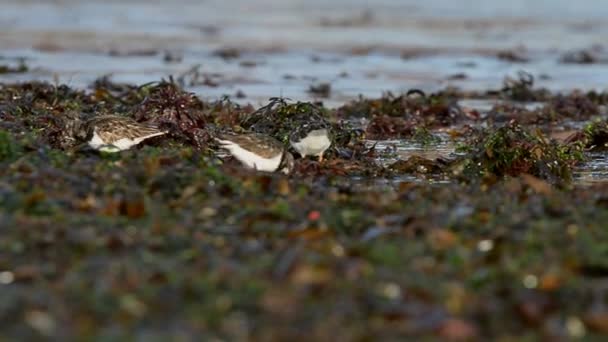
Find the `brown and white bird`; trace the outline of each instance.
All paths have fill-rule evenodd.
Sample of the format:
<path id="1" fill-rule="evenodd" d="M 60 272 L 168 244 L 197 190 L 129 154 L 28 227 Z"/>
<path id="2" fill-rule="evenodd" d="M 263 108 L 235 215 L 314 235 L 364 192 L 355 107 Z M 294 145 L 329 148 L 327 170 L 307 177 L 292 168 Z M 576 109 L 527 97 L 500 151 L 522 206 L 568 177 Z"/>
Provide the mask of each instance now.
<path id="1" fill-rule="evenodd" d="M 272 172 L 279 171 L 288 174 L 293 168 L 294 162 L 293 157 L 279 141 L 267 135 L 256 133 L 247 133 L 241 134 L 223 133 L 216 136 L 216 141 L 233 156 L 248 168 L 254 169 L 259 171 Z"/>
<path id="2" fill-rule="evenodd" d="M 76 133 L 76 137 L 87 142 L 91 148 L 105 152 L 117 152 L 129 149 L 147 139 L 157 136 L 163 135 L 168 132 L 161 130 L 157 127 L 149 124 L 141 123 L 127 117 L 113 115 L 95 116 L 84 122 L 75 125 Z"/>

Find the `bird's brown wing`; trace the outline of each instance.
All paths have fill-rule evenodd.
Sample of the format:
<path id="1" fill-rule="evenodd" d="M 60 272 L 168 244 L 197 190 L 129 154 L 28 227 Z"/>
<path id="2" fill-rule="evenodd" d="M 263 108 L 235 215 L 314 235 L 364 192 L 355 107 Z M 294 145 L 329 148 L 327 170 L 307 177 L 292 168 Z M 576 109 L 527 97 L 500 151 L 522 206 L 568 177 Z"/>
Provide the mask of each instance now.
<path id="1" fill-rule="evenodd" d="M 163 131 L 154 126 L 137 122 L 131 118 L 118 116 L 101 116 L 91 119 L 88 123 L 91 130 L 95 130 L 106 143 L 112 143 L 123 138 L 127 138 L 132 140 L 160 133 L 163 133 Z"/>
<path id="2" fill-rule="evenodd" d="M 247 133 L 245 134 L 221 134 L 218 138 L 222 140 L 228 140 L 238 145 L 242 148 L 265 158 L 271 158 L 282 152 L 284 147 L 279 141 L 269 136 L 261 134 L 251 133 Z"/>

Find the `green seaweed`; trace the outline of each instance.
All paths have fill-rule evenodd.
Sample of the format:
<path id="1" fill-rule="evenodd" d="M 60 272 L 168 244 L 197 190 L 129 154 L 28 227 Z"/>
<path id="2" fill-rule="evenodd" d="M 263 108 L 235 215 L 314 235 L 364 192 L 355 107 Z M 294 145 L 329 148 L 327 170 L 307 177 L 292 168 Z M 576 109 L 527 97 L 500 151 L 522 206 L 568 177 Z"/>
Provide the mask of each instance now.
<path id="1" fill-rule="evenodd" d="M 466 153 L 457 164 L 464 176 L 473 179 L 480 177 L 493 177 L 516 176 L 522 174 L 529 174 L 549 181 L 554 184 L 561 184 L 568 183 L 572 177 L 572 168 L 584 159 L 582 152 L 582 144 L 571 144 L 565 145 L 550 140 L 539 131 L 531 132 L 516 123 L 511 123 L 494 130 L 485 131 L 469 144 L 460 148 L 460 152 Z"/>

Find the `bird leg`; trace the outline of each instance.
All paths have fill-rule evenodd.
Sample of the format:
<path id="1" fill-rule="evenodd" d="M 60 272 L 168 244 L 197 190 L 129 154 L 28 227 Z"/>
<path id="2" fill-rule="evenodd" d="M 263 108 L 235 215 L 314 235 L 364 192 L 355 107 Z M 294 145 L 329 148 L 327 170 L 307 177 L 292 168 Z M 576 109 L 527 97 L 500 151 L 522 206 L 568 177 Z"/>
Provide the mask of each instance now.
<path id="1" fill-rule="evenodd" d="M 323 153 L 320 153 L 318 156 L 318 160 L 320 163 L 323 162 Z"/>

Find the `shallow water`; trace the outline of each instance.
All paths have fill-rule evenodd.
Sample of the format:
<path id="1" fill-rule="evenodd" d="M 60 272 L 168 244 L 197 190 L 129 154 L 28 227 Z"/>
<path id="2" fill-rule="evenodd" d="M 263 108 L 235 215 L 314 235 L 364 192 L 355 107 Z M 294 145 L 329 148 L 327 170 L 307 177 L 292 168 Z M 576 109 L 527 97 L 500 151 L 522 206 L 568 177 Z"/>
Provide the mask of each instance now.
<path id="1" fill-rule="evenodd" d="M 539 84 L 554 90 L 605 88 L 608 75 L 608 65 L 567 65 L 559 63 L 560 54 L 570 50 L 584 48 L 603 42 L 608 33 L 608 8 L 602 0 L 586 0 L 583 5 L 565 0 L 528 2 L 520 0 L 510 2 L 481 0 L 420 2 L 411 0 L 384 0 L 375 2 L 340 0 L 329 3 L 319 0 L 288 2 L 273 0 L 196 1 L 184 0 L 160 3 L 137 0 L 113 1 L 91 0 L 32 1 L 6 0 L 0 5 L 0 57 L 25 57 L 33 71 L 23 74 L 0 75 L 0 81 L 42 79 L 67 83 L 76 86 L 85 86 L 101 75 L 111 74 L 116 81 L 143 83 L 172 75 L 177 76 L 200 64 L 199 72 L 213 82 L 189 87 L 207 99 L 242 92 L 239 101 L 259 103 L 278 95 L 304 100 L 321 99 L 329 105 L 337 105 L 358 95 L 378 96 L 384 91 L 401 91 L 413 88 L 432 90 L 452 85 L 470 89 L 499 88 L 504 77 L 524 68 L 536 76 L 545 75 Z M 497 50 L 522 48 L 530 63 L 513 63 L 495 58 Z M 329 98 L 319 98 L 306 92 L 310 85 L 321 82 L 331 83 L 332 91 Z M 215 49 L 233 47 L 246 51 L 237 58 L 226 60 L 212 55 Z M 163 62 L 165 50 L 182 59 L 173 63 Z"/>
<path id="2" fill-rule="evenodd" d="M 441 143 L 424 145 L 413 142 L 401 140 L 367 140 L 367 147 L 375 146 L 380 153 L 377 162 L 386 167 L 400 159 L 405 160 L 413 156 L 417 156 L 432 160 L 439 158 L 448 158 L 455 157 L 457 154 L 455 150 L 456 146 L 453 142 L 444 139 Z M 608 155 L 604 152 L 591 152 L 586 154 L 587 160 L 575 167 L 573 174 L 574 182 L 579 185 L 587 186 L 595 184 L 608 182 Z M 370 180 L 364 179 L 360 179 L 358 185 L 364 187 L 371 187 L 375 186 L 391 188 L 402 182 L 427 182 L 437 183 L 450 182 L 447 180 L 434 178 L 423 175 L 417 176 L 409 175 L 387 179 L 383 178 Z"/>
<path id="3" fill-rule="evenodd" d="M 384 166 L 386 166 L 398 160 L 406 160 L 413 156 L 419 156 L 427 159 L 434 160 L 438 158 L 447 158 L 455 154 L 455 144 L 448 140 L 446 136 L 440 136 L 441 142 L 435 143 L 423 144 L 411 141 L 401 140 L 396 139 L 392 140 L 368 140 L 366 144 L 369 147 L 375 146 L 375 149 L 380 152 L 381 156 L 378 158 L 378 162 Z"/>
<path id="4" fill-rule="evenodd" d="M 587 154 L 589 159 L 575 170 L 574 176 L 576 183 L 584 185 L 592 185 L 596 183 L 603 183 L 608 182 L 608 155 L 604 152 L 596 152 Z"/>

